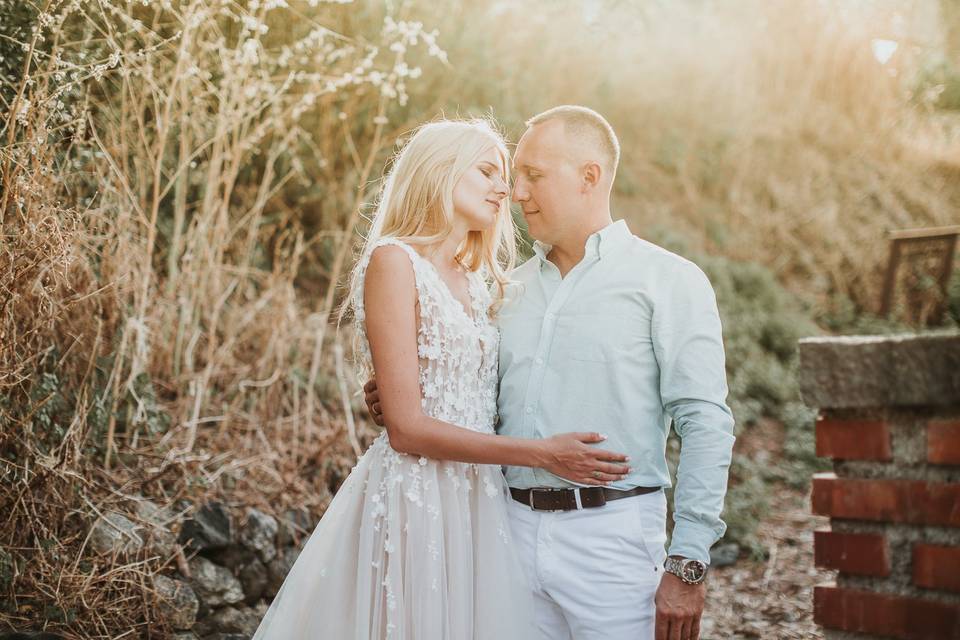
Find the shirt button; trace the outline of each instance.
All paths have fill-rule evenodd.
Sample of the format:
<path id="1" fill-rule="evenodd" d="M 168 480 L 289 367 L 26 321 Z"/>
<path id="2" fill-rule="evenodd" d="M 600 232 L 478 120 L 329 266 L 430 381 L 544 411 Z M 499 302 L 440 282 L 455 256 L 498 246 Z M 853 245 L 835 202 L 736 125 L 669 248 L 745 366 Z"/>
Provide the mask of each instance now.
<path id="1" fill-rule="evenodd" d="M 527 406 L 525 410 L 525 411 L 527 414 L 531 414 L 533 411 L 533 407 L 531 406 Z"/>
<path id="2" fill-rule="evenodd" d="M 553 320 L 555 316 L 553 313 L 547 313 L 546 315 L 546 319 L 549 320 Z"/>
<path id="3" fill-rule="evenodd" d="M 535 359 L 535 363 L 538 365 L 542 365 L 543 363 L 544 362 L 542 358 L 539 357 Z"/>

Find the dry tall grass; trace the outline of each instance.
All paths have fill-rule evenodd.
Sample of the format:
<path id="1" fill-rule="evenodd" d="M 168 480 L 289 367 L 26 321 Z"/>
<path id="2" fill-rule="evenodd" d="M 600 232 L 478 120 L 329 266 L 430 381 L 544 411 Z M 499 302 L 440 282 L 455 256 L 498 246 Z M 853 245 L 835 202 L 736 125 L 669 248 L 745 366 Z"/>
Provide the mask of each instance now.
<path id="1" fill-rule="evenodd" d="M 0 526 L 0 625 L 51 626 L 94 638 L 156 633 L 148 580 L 166 558 L 97 559 L 84 548 L 90 516 L 100 510 L 129 508 L 128 495 L 145 494 L 163 503 L 208 494 L 237 495 L 277 510 L 294 503 L 319 509 L 328 495 L 327 484 L 350 459 L 337 338 L 329 328 L 338 277 L 349 266 L 354 230 L 390 149 L 400 133 L 438 113 L 491 112 L 519 134 L 524 117 L 560 102 L 584 102 L 609 116 L 625 144 L 616 208 L 644 236 L 670 229 L 699 249 L 765 263 L 811 301 L 846 295 L 868 310 L 876 297 L 875 269 L 885 256 L 884 229 L 958 221 L 960 146 L 957 130 L 909 81 L 928 48 L 920 20 L 897 21 L 890 4 L 762 1 L 673 3 L 577 2 L 361 2 L 346 6 L 314 0 L 166 0 L 150 2 L 42 0 L 38 28 L 24 43 L 22 75 L 2 92 L 5 116 L 0 133 L 0 310 L 0 513 L 10 516 Z M 881 66 L 869 52 L 875 37 L 896 37 L 903 45 L 891 62 Z M 899 4 L 903 15 L 924 3 Z"/>
<path id="2" fill-rule="evenodd" d="M 2 264 L 3 310 L 0 353 L 2 484 L 3 607 L 0 618 L 17 627 L 43 620 L 92 635 L 150 634 L 154 617 L 147 576 L 168 558 L 90 559 L 84 539 L 90 517 L 107 506 L 127 510 L 126 496 L 143 492 L 165 503 L 193 494 L 238 492 L 278 510 L 291 501 L 315 509 L 328 497 L 328 471 L 347 463 L 337 453 L 349 409 L 338 402 L 330 324 L 336 288 L 328 286 L 348 267 L 361 205 L 370 198 L 381 159 L 399 133 L 386 117 L 388 107 L 407 102 L 405 85 L 421 73 L 408 56 L 443 58 L 432 34 L 381 9 L 361 13 L 319 3 L 184 1 L 153 3 L 46 3 L 38 18 L 2 132 Z"/>

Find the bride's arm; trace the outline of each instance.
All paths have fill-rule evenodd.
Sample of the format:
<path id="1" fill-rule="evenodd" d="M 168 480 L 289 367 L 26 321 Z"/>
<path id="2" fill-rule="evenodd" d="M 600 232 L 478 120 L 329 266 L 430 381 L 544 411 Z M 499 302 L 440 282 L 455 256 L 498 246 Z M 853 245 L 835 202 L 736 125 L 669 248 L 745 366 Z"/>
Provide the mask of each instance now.
<path id="1" fill-rule="evenodd" d="M 372 254 L 364 280 L 365 328 L 372 356 L 384 422 L 392 447 L 398 451 L 417 454 L 435 459 L 487 464 L 539 467 L 583 484 L 605 484 L 618 479 L 630 470 L 624 464 L 626 456 L 586 445 L 603 440 L 597 433 L 566 434 L 544 439 L 527 439 L 479 433 L 431 418 L 422 411 L 420 394 L 416 312 L 417 298 L 415 277 L 410 259 L 401 247 L 387 245 L 377 248 Z"/>

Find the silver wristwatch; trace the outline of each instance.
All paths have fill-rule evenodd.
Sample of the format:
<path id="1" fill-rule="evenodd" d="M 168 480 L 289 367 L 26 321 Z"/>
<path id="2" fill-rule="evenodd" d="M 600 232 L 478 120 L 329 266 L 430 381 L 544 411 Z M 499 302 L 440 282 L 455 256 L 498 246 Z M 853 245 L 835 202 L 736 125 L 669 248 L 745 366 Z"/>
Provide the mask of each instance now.
<path id="1" fill-rule="evenodd" d="M 672 557 L 668 556 L 664 562 L 664 570 L 678 577 L 684 582 L 688 584 L 698 584 L 703 582 L 707 573 L 708 565 L 696 559 L 691 559 Z"/>

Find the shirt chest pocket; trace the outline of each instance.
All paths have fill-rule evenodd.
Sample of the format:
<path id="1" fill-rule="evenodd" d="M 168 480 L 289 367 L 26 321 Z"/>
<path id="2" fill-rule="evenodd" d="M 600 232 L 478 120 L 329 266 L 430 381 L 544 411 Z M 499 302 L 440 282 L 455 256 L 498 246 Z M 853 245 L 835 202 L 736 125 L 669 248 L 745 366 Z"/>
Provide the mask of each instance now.
<path id="1" fill-rule="evenodd" d="M 651 348 L 651 339 L 648 327 L 625 314 L 607 313 L 580 313 L 561 317 L 558 323 L 555 347 L 556 351 L 572 361 L 609 363 L 631 358 L 637 355 L 638 351 Z"/>

